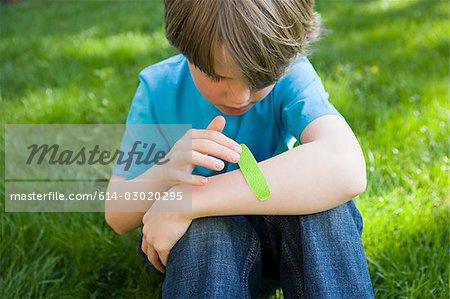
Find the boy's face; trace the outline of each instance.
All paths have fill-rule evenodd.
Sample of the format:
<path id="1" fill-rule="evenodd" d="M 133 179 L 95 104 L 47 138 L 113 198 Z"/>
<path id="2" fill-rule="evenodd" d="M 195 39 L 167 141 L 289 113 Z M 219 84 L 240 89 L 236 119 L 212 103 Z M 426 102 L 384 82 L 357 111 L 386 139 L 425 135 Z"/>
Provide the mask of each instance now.
<path id="1" fill-rule="evenodd" d="M 217 52 L 215 64 L 215 73 L 221 76 L 220 81 L 215 81 L 189 62 L 189 66 L 191 74 L 197 88 L 204 97 L 226 115 L 235 116 L 244 114 L 247 111 L 257 102 L 261 100 L 270 93 L 274 86 L 274 84 L 268 86 L 257 91 L 252 92 L 249 86 L 245 82 L 237 67 L 225 50 Z"/>

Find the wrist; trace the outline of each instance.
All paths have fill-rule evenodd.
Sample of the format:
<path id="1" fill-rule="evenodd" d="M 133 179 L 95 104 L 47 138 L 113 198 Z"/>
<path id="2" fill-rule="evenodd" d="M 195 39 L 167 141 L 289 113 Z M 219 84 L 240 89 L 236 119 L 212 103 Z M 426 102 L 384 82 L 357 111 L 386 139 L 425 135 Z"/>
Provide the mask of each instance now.
<path id="1" fill-rule="evenodd" d="M 208 216 L 205 211 L 205 207 L 203 198 L 207 187 L 207 185 L 205 186 L 192 186 L 191 197 L 191 205 L 192 209 L 191 211 L 193 220 L 194 219 L 200 218 L 204 217 Z"/>
<path id="2" fill-rule="evenodd" d="M 164 190 L 167 190 L 171 188 L 176 185 L 176 184 L 175 180 L 170 179 L 169 174 L 169 169 L 168 164 L 164 164 L 160 165 L 156 164 L 155 165 L 143 173 L 139 178 L 139 179 L 146 180 L 158 183 L 162 186 Z"/>

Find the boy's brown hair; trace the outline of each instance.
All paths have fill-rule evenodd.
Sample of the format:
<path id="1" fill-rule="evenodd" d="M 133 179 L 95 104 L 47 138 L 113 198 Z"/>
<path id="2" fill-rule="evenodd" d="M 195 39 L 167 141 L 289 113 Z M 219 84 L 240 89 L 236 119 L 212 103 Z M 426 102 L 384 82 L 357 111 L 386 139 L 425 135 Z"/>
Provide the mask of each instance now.
<path id="1" fill-rule="evenodd" d="M 214 70 L 215 55 L 217 47 L 224 47 L 229 53 L 240 70 L 248 85 L 254 90 L 270 85 L 282 77 L 292 61 L 299 55 L 307 55 L 307 47 L 309 43 L 317 39 L 323 29 L 320 16 L 314 9 L 314 0 L 165 0 L 165 30 L 166 36 L 171 44 L 187 57 L 187 59 L 203 72 L 215 80 L 220 79 Z"/>

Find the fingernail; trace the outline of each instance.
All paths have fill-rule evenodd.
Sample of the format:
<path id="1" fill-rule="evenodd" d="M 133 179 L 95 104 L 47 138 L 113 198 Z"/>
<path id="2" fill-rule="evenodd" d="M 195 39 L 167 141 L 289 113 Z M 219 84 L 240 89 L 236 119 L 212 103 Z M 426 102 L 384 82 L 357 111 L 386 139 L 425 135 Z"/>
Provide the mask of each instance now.
<path id="1" fill-rule="evenodd" d="M 233 159 L 236 163 L 237 162 L 240 160 L 240 155 L 236 153 L 233 153 Z"/>
<path id="2" fill-rule="evenodd" d="M 242 151 L 242 149 L 240 145 L 235 145 L 234 147 L 233 145 L 233 150 L 239 153 L 243 152 Z"/>
<path id="3" fill-rule="evenodd" d="M 224 166 L 223 162 L 216 162 L 216 168 L 219 170 L 221 170 Z"/>

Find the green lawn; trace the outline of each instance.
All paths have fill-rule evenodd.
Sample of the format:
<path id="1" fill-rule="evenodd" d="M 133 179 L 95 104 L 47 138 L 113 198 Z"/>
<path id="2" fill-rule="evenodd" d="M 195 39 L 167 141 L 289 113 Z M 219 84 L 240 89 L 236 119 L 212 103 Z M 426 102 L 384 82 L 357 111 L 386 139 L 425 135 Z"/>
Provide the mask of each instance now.
<path id="1" fill-rule="evenodd" d="M 321 76 L 330 96 L 330 100 L 345 117 L 357 136 L 365 153 L 369 184 L 366 192 L 355 200 L 365 219 L 364 243 L 377 298 L 449 298 L 449 189 L 447 172 L 450 168 L 448 134 L 449 100 L 449 2 L 432 0 L 414 1 L 351 1 L 319 0 L 318 8 L 332 32 L 318 43 L 310 59 Z M 137 75 L 142 68 L 177 53 L 166 42 L 163 32 L 163 10 L 160 1 L 52 1 L 37 1 L 0 6 L 0 94 L 2 126 L 6 123 L 123 123 L 137 84 Z M 3 298 L 67 298 L 77 297 L 104 298 L 117 297 L 140 298 L 157 296 L 160 291 L 157 278 L 149 272 L 137 251 L 137 232 L 121 237 L 114 234 L 106 225 L 101 213 L 8 213 L 1 216 L 1 277 Z M 0 187 L 0 198 L 4 202 L 4 183 Z M 0 148 L 3 154 L 4 138 L 2 129 Z M 0 172 L 3 177 L 4 158 L 0 162 Z"/>

